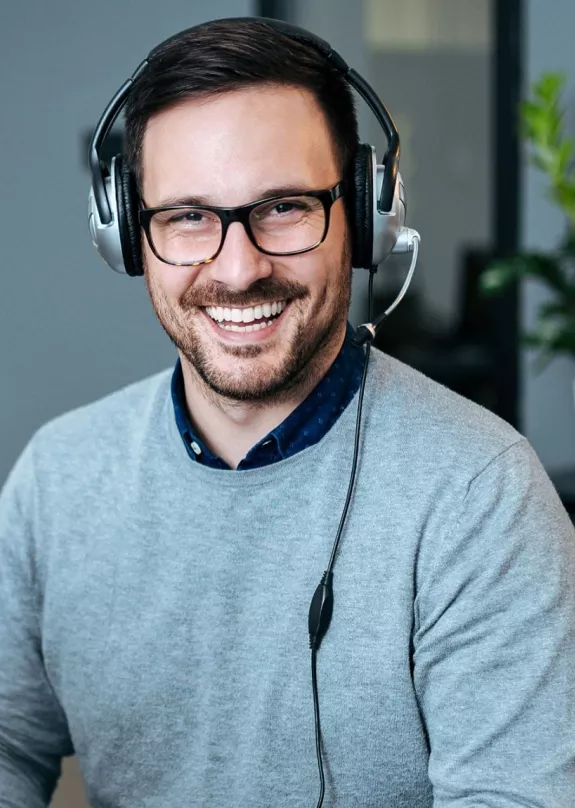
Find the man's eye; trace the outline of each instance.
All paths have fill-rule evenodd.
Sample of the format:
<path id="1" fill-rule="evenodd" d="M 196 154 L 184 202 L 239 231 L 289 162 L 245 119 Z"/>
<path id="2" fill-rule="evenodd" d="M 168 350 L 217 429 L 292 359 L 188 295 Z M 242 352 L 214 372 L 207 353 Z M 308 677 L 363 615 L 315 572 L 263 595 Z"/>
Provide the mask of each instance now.
<path id="1" fill-rule="evenodd" d="M 306 209 L 304 205 L 293 202 L 281 202 L 273 207 L 271 212 L 279 215 L 283 214 L 287 214 L 293 212 L 297 210 L 301 210 Z"/>
<path id="2" fill-rule="evenodd" d="M 304 213 L 309 211 L 309 205 L 303 201 L 283 201 L 276 204 L 272 209 L 272 213 L 276 215 L 284 215 Z"/>
<path id="3" fill-rule="evenodd" d="M 188 212 L 175 215 L 170 218 L 169 221 L 170 224 L 198 224 L 202 223 L 205 219 L 203 213 L 196 211 L 188 211 Z"/>
<path id="4" fill-rule="evenodd" d="M 309 211 L 309 206 L 304 200 L 283 200 L 269 204 L 258 210 L 255 214 L 258 220 L 266 220 L 277 218 L 287 218 L 300 217 Z"/>

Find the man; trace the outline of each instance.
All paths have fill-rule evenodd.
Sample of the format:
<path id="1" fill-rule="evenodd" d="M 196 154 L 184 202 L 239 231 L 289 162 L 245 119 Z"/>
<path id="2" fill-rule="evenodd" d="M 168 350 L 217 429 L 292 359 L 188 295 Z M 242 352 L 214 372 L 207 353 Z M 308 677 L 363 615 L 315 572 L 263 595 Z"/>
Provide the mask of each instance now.
<path id="1" fill-rule="evenodd" d="M 349 88 L 314 49 L 254 22 L 218 22 L 179 36 L 165 45 L 133 88 L 126 109 L 126 159 L 137 181 L 145 280 L 156 315 L 179 352 L 175 367 L 49 422 L 34 435 L 13 469 L 0 497 L 0 808 L 47 806 L 64 756 L 77 753 L 93 808 L 189 806 L 312 806 L 317 799 L 318 785 L 307 617 L 310 600 L 329 558 L 350 476 L 364 350 L 353 346 L 346 324 L 351 272 L 349 163 L 358 140 Z M 575 804 L 575 549 L 573 528 L 536 455 L 523 437 L 497 417 L 378 351 L 371 351 L 365 390 L 358 475 L 334 571 L 335 604 L 331 624 L 316 656 L 326 805 L 408 808 L 566 808 Z M 228 222 L 220 209 L 253 205 L 242 221 Z"/>

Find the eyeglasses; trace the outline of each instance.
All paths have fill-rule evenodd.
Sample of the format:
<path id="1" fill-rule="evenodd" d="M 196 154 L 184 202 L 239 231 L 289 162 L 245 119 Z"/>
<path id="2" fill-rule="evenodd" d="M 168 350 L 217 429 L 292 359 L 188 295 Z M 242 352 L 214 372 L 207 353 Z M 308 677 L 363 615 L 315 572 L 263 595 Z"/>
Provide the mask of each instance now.
<path id="1" fill-rule="evenodd" d="M 300 254 L 313 250 L 325 240 L 329 227 L 331 206 L 345 193 L 345 182 L 341 181 L 329 189 L 270 197 L 237 207 L 182 205 L 139 209 L 139 220 L 152 251 L 160 261 L 177 266 L 196 266 L 214 261 L 222 249 L 229 225 L 240 221 L 251 241 L 261 253 L 280 256 Z"/>

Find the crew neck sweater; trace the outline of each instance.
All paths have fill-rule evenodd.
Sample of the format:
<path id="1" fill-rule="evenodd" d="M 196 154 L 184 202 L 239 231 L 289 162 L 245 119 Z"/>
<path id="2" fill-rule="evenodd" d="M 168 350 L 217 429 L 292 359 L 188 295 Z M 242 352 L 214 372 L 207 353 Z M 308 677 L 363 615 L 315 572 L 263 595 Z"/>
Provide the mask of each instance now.
<path id="1" fill-rule="evenodd" d="M 346 494 L 352 460 L 357 396 L 320 442 L 280 462 L 236 474 L 190 462 L 174 420 L 169 369 L 46 423 L 33 435 L 13 467 L 0 496 L 0 808 L 45 808 L 55 787 L 62 757 L 76 752 L 92 808 L 254 808 L 315 806 L 319 792 L 307 627 L 310 600 L 328 561 Z M 411 808 L 571 808 L 575 803 L 575 531 L 530 443 L 504 421 L 375 349 L 371 356 L 365 394 L 357 480 L 335 565 L 333 619 L 317 655 L 317 666 L 326 786 L 325 807 Z"/>

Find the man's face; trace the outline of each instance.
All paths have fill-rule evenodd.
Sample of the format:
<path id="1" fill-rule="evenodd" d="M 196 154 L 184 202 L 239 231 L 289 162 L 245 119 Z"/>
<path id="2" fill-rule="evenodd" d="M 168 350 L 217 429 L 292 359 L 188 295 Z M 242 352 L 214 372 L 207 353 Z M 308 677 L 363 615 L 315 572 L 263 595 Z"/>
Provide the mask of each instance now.
<path id="1" fill-rule="evenodd" d="M 337 200 L 331 208 L 329 232 L 323 244 L 308 253 L 284 257 L 262 254 L 250 241 L 241 223 L 231 223 L 221 252 L 213 262 L 194 267 L 171 266 L 156 258 L 145 240 L 144 251 L 146 282 L 159 322 L 178 349 L 184 366 L 202 379 L 212 391 L 236 401 L 278 401 L 291 390 L 317 382 L 335 356 L 343 338 L 350 295 L 351 267 L 343 200 Z M 142 152 L 143 198 L 147 207 L 156 207 L 199 196 L 205 204 L 227 207 L 246 204 L 273 194 L 273 189 L 324 190 L 341 180 L 324 117 L 311 94 L 298 88 L 273 86 L 244 89 L 209 98 L 189 100 L 150 119 L 146 130 Z M 247 329 L 242 322 L 232 330 L 213 317 L 214 308 L 243 310 L 261 306 L 262 318 L 274 322 L 265 328 Z M 267 305 L 280 304 L 280 316 L 269 316 Z"/>

